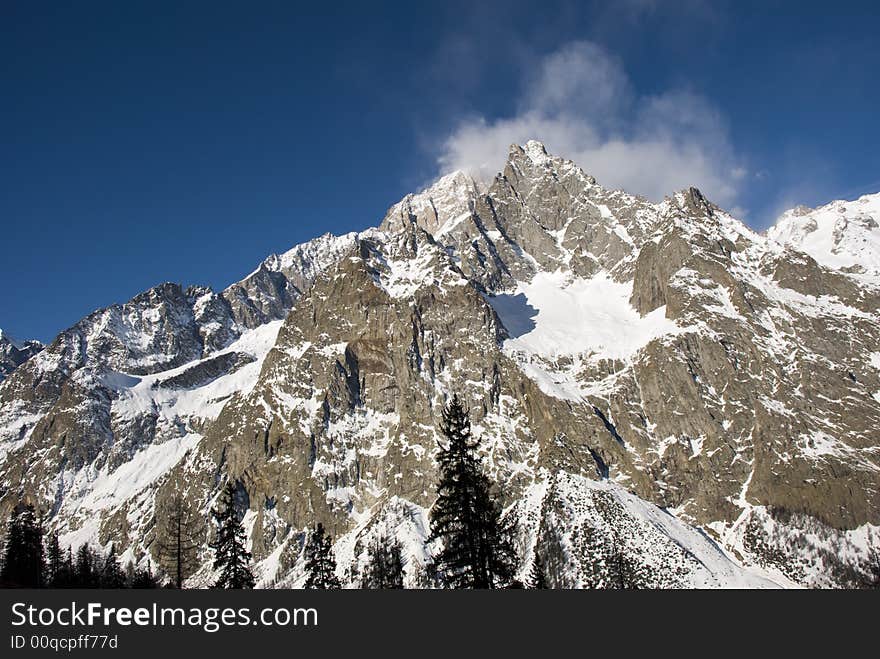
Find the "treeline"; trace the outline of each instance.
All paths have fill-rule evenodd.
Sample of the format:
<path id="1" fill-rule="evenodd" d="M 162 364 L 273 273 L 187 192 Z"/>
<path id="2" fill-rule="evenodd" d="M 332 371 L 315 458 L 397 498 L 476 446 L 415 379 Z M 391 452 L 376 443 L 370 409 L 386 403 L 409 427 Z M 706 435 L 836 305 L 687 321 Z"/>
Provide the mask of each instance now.
<path id="1" fill-rule="evenodd" d="M 0 568 L 0 586 L 8 588 L 157 588 L 160 584 L 149 568 L 137 568 L 129 561 L 123 568 L 112 544 L 106 556 L 87 545 L 81 545 L 75 552 L 71 546 L 65 551 L 60 546 L 57 532 L 52 532 L 46 538 L 41 521 L 32 505 L 20 505 L 10 514 Z"/>
<path id="2" fill-rule="evenodd" d="M 157 521 L 158 533 L 156 548 L 160 565 L 167 576 L 163 578 L 153 573 L 149 560 L 145 568 L 137 567 L 130 561 L 123 567 L 112 543 L 106 555 L 84 543 L 74 551 L 73 547 L 61 548 L 57 532 L 45 534 L 42 521 L 32 504 L 19 504 L 9 517 L 0 565 L 0 588 L 134 588 L 183 587 L 184 582 L 198 567 L 198 544 L 194 531 L 194 519 L 180 495 L 175 495 L 171 500 L 167 514 Z M 246 533 L 236 514 L 234 502 L 234 487 L 230 484 L 224 490 L 219 508 L 212 511 L 217 525 L 217 538 L 211 545 L 215 553 L 214 567 L 220 574 L 214 588 L 253 588 L 255 581 L 250 565 L 251 555 L 246 549 Z"/>
<path id="3" fill-rule="evenodd" d="M 131 561 L 122 566 L 112 543 L 106 555 L 85 543 L 74 550 L 72 546 L 62 550 L 56 531 L 47 535 L 33 505 L 20 503 L 10 515 L 0 565 L 0 588 L 136 588 L 183 587 L 183 583 L 198 567 L 198 546 L 193 529 L 193 517 L 179 494 L 171 499 L 168 513 L 157 523 L 159 534 L 156 545 L 159 562 L 168 578 L 163 578 L 153 572 L 149 560 L 144 568 L 135 566 Z M 253 588 L 254 578 L 249 566 L 251 555 L 245 548 L 245 532 L 235 513 L 232 485 L 225 489 L 220 509 L 213 511 L 218 525 L 217 540 L 212 545 L 216 554 L 214 566 L 220 569 L 222 575 L 214 586 L 220 588 Z"/>
<path id="4" fill-rule="evenodd" d="M 514 525 L 503 518 L 501 505 L 493 494 L 493 484 L 484 472 L 478 452 L 479 443 L 471 434 L 468 412 L 456 394 L 442 412 L 437 499 L 430 512 L 430 545 L 438 549 L 419 577 L 419 587 L 464 588 L 544 588 L 548 582 L 540 555 L 534 559 L 527 583 L 516 582 L 517 559 L 514 547 Z M 54 533 L 44 543 L 42 526 L 32 506 L 20 506 L 9 521 L 1 580 L 3 586 L 107 588 L 147 588 L 162 585 L 149 568 L 121 567 L 112 545 L 106 557 L 86 545 L 63 552 Z M 255 587 L 251 553 L 247 549 L 246 532 L 236 510 L 236 488 L 228 482 L 212 512 L 217 534 L 210 545 L 214 555 L 213 567 L 218 576 L 212 587 L 228 589 L 247 589 Z M 199 567 L 198 520 L 187 507 L 184 497 L 178 493 L 170 500 L 160 518 L 157 510 L 157 552 L 159 565 L 168 578 L 164 585 L 180 588 Z M 404 587 L 405 562 L 402 548 L 396 538 L 376 536 L 367 547 L 367 564 L 349 579 L 364 589 L 395 589 Z M 305 589 L 341 589 L 330 536 L 320 522 L 307 533 L 304 550 Z"/>

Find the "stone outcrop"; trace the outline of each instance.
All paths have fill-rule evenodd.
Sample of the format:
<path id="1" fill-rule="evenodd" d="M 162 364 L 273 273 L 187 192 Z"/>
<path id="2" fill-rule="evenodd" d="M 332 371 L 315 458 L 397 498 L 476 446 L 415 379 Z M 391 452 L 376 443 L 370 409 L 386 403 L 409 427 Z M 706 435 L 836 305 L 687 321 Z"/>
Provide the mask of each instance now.
<path id="1" fill-rule="evenodd" d="M 486 187 L 458 172 L 391 207 L 379 228 L 341 237 L 324 236 L 264 262 L 254 273 L 221 293 L 167 284 L 86 318 L 18 368 L 0 386 L 0 514 L 21 497 L 38 502 L 67 541 L 114 542 L 139 561 L 151 556 L 155 517 L 177 489 L 205 516 L 224 481 L 235 482 L 262 584 L 298 585 L 304 529 L 320 520 L 336 537 L 341 576 L 352 579 L 372 534 L 394 532 L 406 547 L 408 585 L 425 585 L 427 510 L 433 502 L 439 412 L 453 390 L 467 400 L 485 463 L 520 530 L 518 545 L 526 574 L 537 547 L 553 570 L 551 582 L 562 587 L 614 587 L 621 577 L 607 566 L 627 564 L 626 576 L 644 587 L 794 584 L 853 587 L 871 582 L 880 545 L 880 289 L 867 268 L 837 267 L 752 231 L 691 188 L 657 203 L 602 187 L 579 167 L 532 142 L 511 148 L 506 168 Z M 204 568 L 191 583 L 207 583 L 211 573 L 207 545 Z"/>
<path id="2" fill-rule="evenodd" d="M 13 371 L 22 364 L 42 350 L 44 346 L 40 342 L 35 340 L 20 342 L 8 337 L 0 328 L 0 382 Z"/>

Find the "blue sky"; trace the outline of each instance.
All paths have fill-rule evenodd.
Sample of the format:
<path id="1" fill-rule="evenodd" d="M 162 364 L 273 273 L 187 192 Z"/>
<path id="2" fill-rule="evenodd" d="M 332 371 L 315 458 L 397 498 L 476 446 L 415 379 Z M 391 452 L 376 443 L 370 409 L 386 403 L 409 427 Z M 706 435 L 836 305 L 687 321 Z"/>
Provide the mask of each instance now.
<path id="1" fill-rule="evenodd" d="M 136 2 L 40 3 L 8 0 L 0 5 L 0 241 L 0 327 L 21 338 L 48 339 L 92 310 L 126 299 L 164 280 L 223 287 L 245 275 L 264 257 L 328 231 L 337 233 L 375 225 L 393 202 L 453 166 L 484 173 L 500 163 L 507 140 L 536 137 L 557 153 L 571 157 L 601 181 L 655 197 L 692 183 L 760 229 L 785 207 L 880 191 L 880 152 L 875 138 L 880 66 L 880 12 L 871 3 L 727 2 L 620 0 L 613 2 L 533 2 L 334 3 L 323 10 L 304 10 L 288 2 Z"/>

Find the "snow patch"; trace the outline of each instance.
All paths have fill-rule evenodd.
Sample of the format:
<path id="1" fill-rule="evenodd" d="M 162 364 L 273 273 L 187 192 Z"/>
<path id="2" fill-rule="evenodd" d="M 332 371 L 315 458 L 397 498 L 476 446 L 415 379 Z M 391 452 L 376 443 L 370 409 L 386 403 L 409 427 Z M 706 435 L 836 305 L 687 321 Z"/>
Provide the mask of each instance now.
<path id="1" fill-rule="evenodd" d="M 801 207 L 790 210 L 783 214 L 767 232 L 768 237 L 777 242 L 805 252 L 822 265 L 835 269 L 858 267 L 869 273 L 880 275 L 880 193 L 863 196 L 854 201 L 835 201 L 814 210 Z"/>
<path id="2" fill-rule="evenodd" d="M 96 511 L 115 507 L 145 489 L 173 468 L 187 452 L 196 446 L 203 436 L 191 433 L 182 437 L 169 440 L 161 444 L 153 444 L 135 454 L 130 460 L 111 472 L 105 469 L 101 471 L 95 479 L 88 483 L 89 493 L 82 499 L 81 506 L 86 509 Z"/>
<path id="3" fill-rule="evenodd" d="M 680 330 L 676 324 L 665 317 L 665 307 L 659 308 L 642 317 L 629 303 L 632 292 L 632 283 L 618 283 L 603 272 L 590 279 L 576 278 L 561 270 L 551 273 L 538 273 L 530 283 L 520 283 L 512 294 L 499 295 L 487 298 L 511 336 L 504 344 L 505 350 L 547 357 L 569 356 L 586 353 L 597 359 L 628 359 L 654 339 Z"/>
<path id="4" fill-rule="evenodd" d="M 162 418 L 172 423 L 190 417 L 215 420 L 228 399 L 235 393 L 247 394 L 251 391 L 257 380 L 265 357 L 274 344 L 283 321 L 279 320 L 265 324 L 245 333 L 227 348 L 203 359 L 166 371 L 138 378 L 119 373 L 108 373 L 103 376 L 105 383 L 120 394 L 113 404 L 113 415 L 118 418 L 135 418 L 156 409 Z M 168 388 L 161 385 L 164 380 L 180 374 L 197 365 L 227 353 L 242 353 L 252 355 L 255 360 L 202 386 L 188 389 Z"/>

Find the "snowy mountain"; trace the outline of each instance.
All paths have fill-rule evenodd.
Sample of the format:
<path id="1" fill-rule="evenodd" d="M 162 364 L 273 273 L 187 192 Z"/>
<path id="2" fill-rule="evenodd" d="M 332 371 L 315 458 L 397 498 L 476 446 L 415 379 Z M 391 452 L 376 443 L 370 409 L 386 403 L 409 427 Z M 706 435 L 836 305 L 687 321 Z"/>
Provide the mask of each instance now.
<path id="1" fill-rule="evenodd" d="M 13 371 L 13 370 L 42 350 L 43 346 L 39 341 L 18 341 L 13 338 L 0 329 L 0 382 Z"/>
<path id="2" fill-rule="evenodd" d="M 221 292 L 164 284 L 129 301 L 89 315 L 0 383 L 0 514 L 24 497 L 42 507 L 67 543 L 111 543 L 139 562 L 155 559 L 155 520 L 178 488 L 206 516 L 225 478 L 235 481 L 261 585 L 300 586 L 304 529 L 320 520 L 335 536 L 340 577 L 350 584 L 374 534 L 395 534 L 406 549 L 408 585 L 423 585 L 429 510 L 434 496 L 438 412 L 454 390 L 468 402 L 486 466 L 517 524 L 522 575 L 540 550 L 553 586 L 613 587 L 615 563 L 625 560 L 643 587 L 860 586 L 873 582 L 880 546 L 880 288 L 873 279 L 874 202 L 838 202 L 809 213 L 791 211 L 766 235 L 757 234 L 691 188 L 657 203 L 604 187 L 577 166 L 532 142 L 512 147 L 504 170 L 486 187 L 458 171 L 392 206 L 377 228 L 340 237 L 326 235 L 266 260 L 246 278 Z M 209 582 L 210 551 L 205 547 L 203 569 L 190 580 L 193 585 Z"/>
<path id="3" fill-rule="evenodd" d="M 801 206 L 785 212 L 768 231 L 768 236 L 777 242 L 805 252 L 823 266 L 856 274 L 862 274 L 865 280 L 880 286 L 880 194 L 865 195 L 854 201 L 835 201 L 814 210 Z"/>

